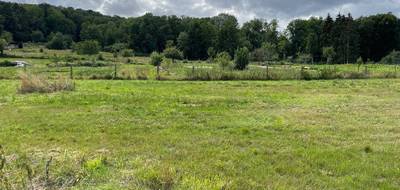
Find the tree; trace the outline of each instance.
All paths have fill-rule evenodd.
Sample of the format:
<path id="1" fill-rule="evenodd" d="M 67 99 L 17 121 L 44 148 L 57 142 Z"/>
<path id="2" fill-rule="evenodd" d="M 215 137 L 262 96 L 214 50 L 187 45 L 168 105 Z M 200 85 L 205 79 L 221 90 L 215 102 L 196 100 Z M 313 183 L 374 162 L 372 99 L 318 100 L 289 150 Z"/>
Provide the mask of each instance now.
<path id="1" fill-rule="evenodd" d="M 93 55 L 98 54 L 100 50 L 100 46 L 98 42 L 94 40 L 86 40 L 88 41 L 84 41 L 74 44 L 73 50 L 79 54 L 82 55 Z"/>
<path id="2" fill-rule="evenodd" d="M 217 26 L 219 30 L 218 31 L 217 45 L 218 49 L 219 52 L 226 51 L 232 56 L 234 55 L 236 49 L 238 48 L 239 44 L 239 34 L 238 23 L 237 19 L 233 16 L 225 14 L 221 14 L 216 17 L 213 18 L 214 22 Z"/>
<path id="3" fill-rule="evenodd" d="M 41 31 L 37 30 L 37 31 L 32 32 L 31 39 L 32 37 L 32 41 L 37 43 L 38 42 L 43 42 L 45 38 L 44 39 L 44 35 Z"/>
<path id="4" fill-rule="evenodd" d="M 212 61 L 214 60 L 212 59 L 214 59 L 216 55 L 216 51 L 214 47 L 209 47 L 211 48 L 208 48 L 207 52 L 209 60 Z"/>
<path id="5" fill-rule="evenodd" d="M 7 45 L 7 41 L 3 39 L 0 39 L 0 49 L 1 55 L 4 55 L 4 49 L 5 49 Z"/>
<path id="6" fill-rule="evenodd" d="M 215 62 L 218 63 L 223 70 L 227 68 L 230 64 L 231 60 L 231 55 L 230 57 L 229 53 L 225 52 L 220 52 L 222 53 L 218 53 L 215 59 Z"/>
<path id="7" fill-rule="evenodd" d="M 235 53 L 235 68 L 239 70 L 243 70 L 247 68 L 247 66 L 249 63 L 249 50 L 246 48 L 239 48 Z"/>
<path id="8" fill-rule="evenodd" d="M 380 62 L 384 64 L 394 64 L 399 65 L 400 63 L 400 51 L 392 51 L 392 52 L 383 58 L 382 59 Z"/>
<path id="9" fill-rule="evenodd" d="M 335 52 L 334 48 L 330 46 L 331 47 L 324 47 L 323 50 L 323 57 L 326 58 L 326 62 L 327 64 L 331 64 L 332 63 L 336 53 Z"/>
<path id="10" fill-rule="evenodd" d="M 160 67 L 162 62 L 164 58 L 165 57 L 161 54 L 157 52 L 153 52 L 150 56 L 151 62 L 151 64 L 157 67 L 157 80 L 160 80 Z"/>
<path id="11" fill-rule="evenodd" d="M 167 48 L 163 51 L 164 56 L 167 58 L 172 59 L 172 62 L 175 63 L 175 59 L 182 59 L 183 55 L 183 53 L 176 48 L 177 47 L 172 46 Z"/>
<path id="12" fill-rule="evenodd" d="M 190 42 L 188 33 L 184 32 L 181 32 L 178 37 L 177 40 L 177 45 L 179 49 L 183 52 L 184 57 L 188 57 L 190 49 Z"/>
<path id="13" fill-rule="evenodd" d="M 12 33 L 8 32 L 3 32 L 0 36 L 0 38 L 5 40 L 7 43 L 11 43 L 13 41 L 13 37 Z"/>
<path id="14" fill-rule="evenodd" d="M 71 47 L 73 41 L 71 37 L 66 35 L 60 34 L 62 33 L 56 33 L 48 43 L 47 46 L 47 48 L 51 49 L 55 49 L 60 50 L 72 48 Z"/>
<path id="15" fill-rule="evenodd" d="M 150 56 L 152 66 L 153 65 L 159 67 L 161 64 L 163 60 L 164 56 L 161 54 L 157 52 L 153 52 Z"/>
<path id="16" fill-rule="evenodd" d="M 279 57 L 276 46 L 274 44 L 270 43 L 266 42 L 268 43 L 263 43 L 262 48 L 263 50 L 264 48 L 265 54 L 265 60 L 268 61 L 275 61 L 279 59 Z"/>
<path id="17" fill-rule="evenodd" d="M 364 63 L 363 59 L 360 57 L 356 60 L 358 61 L 356 62 L 358 66 L 358 73 L 360 70 L 360 68 Z"/>

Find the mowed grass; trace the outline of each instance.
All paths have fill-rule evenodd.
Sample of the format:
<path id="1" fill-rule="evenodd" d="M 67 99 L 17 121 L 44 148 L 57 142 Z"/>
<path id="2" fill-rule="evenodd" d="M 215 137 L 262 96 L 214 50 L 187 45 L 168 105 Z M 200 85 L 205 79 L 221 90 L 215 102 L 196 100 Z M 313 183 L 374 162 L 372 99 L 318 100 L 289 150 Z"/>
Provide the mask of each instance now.
<path id="1" fill-rule="evenodd" d="M 76 91 L 50 94 L 39 94 L 21 95 L 16 93 L 20 81 L 0 81 L 0 143 L 4 148 L 7 160 L 8 179 L 24 174 L 12 163 L 25 154 L 37 177 L 42 175 L 47 160 L 52 156 L 54 160 L 50 166 L 49 179 L 61 183 L 65 177 L 79 175 L 79 181 L 68 186 L 73 189 L 307 189 L 400 189 L 400 80 L 391 80 L 359 80 L 238 82 L 108 81 L 76 81 Z"/>

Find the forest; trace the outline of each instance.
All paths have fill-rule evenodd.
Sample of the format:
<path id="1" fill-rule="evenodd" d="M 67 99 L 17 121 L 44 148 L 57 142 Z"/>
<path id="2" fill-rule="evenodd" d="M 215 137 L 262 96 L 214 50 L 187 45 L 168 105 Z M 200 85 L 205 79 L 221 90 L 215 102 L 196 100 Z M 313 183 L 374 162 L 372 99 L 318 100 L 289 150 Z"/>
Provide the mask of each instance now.
<path id="1" fill-rule="evenodd" d="M 60 7 L 44 4 L 35 5 L 0 2 L 0 37 L 7 43 L 22 45 L 26 42 L 45 43 L 52 41 L 58 41 L 48 48 L 55 49 L 71 49 L 74 42 L 93 40 L 98 42 L 103 51 L 112 51 L 117 45 L 133 49 L 136 55 L 148 55 L 154 51 L 162 52 L 168 45 L 176 47 L 182 52 L 185 59 L 194 60 L 204 60 L 219 52 L 228 52 L 232 58 L 236 49 L 246 47 L 251 53 L 251 58 L 255 61 L 265 61 L 300 59 L 306 59 L 310 62 L 332 63 L 339 64 L 356 62 L 360 57 L 365 61 L 377 62 L 393 51 L 400 49 L 400 20 L 392 13 L 379 14 L 366 17 L 354 18 L 349 14 L 326 15 L 326 18 L 314 17 L 307 19 L 298 19 L 291 21 L 283 31 L 279 30 L 277 20 L 254 19 L 240 25 L 233 15 L 221 14 L 213 17 L 197 18 L 182 16 L 156 16 L 150 13 L 134 18 L 125 18 L 117 16 L 106 16 L 94 11 Z"/>

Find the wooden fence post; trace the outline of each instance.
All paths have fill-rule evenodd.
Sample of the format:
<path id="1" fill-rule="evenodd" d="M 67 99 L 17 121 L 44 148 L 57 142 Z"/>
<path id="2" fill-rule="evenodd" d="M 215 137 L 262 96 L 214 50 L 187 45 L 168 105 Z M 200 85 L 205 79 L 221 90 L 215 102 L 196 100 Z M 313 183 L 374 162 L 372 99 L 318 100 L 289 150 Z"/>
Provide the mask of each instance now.
<path id="1" fill-rule="evenodd" d="M 73 67 L 74 66 L 70 65 L 70 78 L 72 81 L 73 77 Z"/>
<path id="2" fill-rule="evenodd" d="M 117 65 L 115 62 L 114 67 L 114 78 L 116 81 L 117 77 Z"/>

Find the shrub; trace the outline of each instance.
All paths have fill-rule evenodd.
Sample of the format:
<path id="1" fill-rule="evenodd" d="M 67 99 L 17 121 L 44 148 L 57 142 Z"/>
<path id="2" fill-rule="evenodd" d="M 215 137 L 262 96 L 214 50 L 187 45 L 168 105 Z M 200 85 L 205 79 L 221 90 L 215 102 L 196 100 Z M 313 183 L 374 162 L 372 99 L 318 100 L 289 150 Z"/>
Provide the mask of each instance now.
<path id="1" fill-rule="evenodd" d="M 183 55 L 184 54 L 175 47 L 168 47 L 170 48 L 166 48 L 163 53 L 166 58 L 172 59 L 173 62 L 175 62 L 175 59 L 182 59 Z"/>
<path id="2" fill-rule="evenodd" d="M 134 56 L 133 50 L 125 49 L 124 49 L 121 54 L 123 58 L 124 57 L 130 57 Z"/>
<path id="3" fill-rule="evenodd" d="M 15 67 L 16 65 L 16 64 L 11 62 L 7 60 L 6 60 L 2 62 L 0 62 L 0 67 Z"/>
<path id="4" fill-rule="evenodd" d="M 160 66 L 163 60 L 164 56 L 161 54 L 157 52 L 153 52 L 150 57 L 151 61 L 151 64 L 155 66 Z"/>
<path id="5" fill-rule="evenodd" d="M 327 62 L 325 63 L 330 64 L 334 61 L 333 60 L 334 56 L 335 58 L 336 53 L 333 47 L 324 47 L 323 50 L 323 57 L 326 58 Z"/>
<path id="6" fill-rule="evenodd" d="M 67 49 L 71 48 L 73 41 L 71 37 L 66 35 L 64 35 L 60 33 L 55 33 L 57 34 L 52 34 L 53 37 L 51 39 L 46 46 L 47 46 L 48 49 L 53 49 L 60 50 Z"/>
<path id="7" fill-rule="evenodd" d="M 104 51 L 113 53 L 114 52 L 121 52 L 123 50 L 128 48 L 128 45 L 124 43 L 116 43 L 110 46 L 105 47 L 104 50 Z"/>
<path id="8" fill-rule="evenodd" d="M 215 62 L 219 64 L 222 69 L 226 69 L 225 68 L 229 67 L 229 66 L 231 62 L 231 57 L 228 52 L 220 52 L 222 53 L 218 53 L 218 55 L 216 57 Z"/>
<path id="9" fill-rule="evenodd" d="M 51 81 L 46 79 L 40 76 L 30 74 L 22 73 L 20 74 L 21 84 L 21 85 L 18 91 L 23 94 L 30 93 L 50 93 L 60 91 L 73 91 L 75 88 L 74 82 L 61 76 L 59 76 L 57 80 Z"/>
<path id="10" fill-rule="evenodd" d="M 4 55 L 4 49 L 5 49 L 7 45 L 7 41 L 4 39 L 0 39 L 0 51 L 1 55 Z"/>
<path id="11" fill-rule="evenodd" d="M 382 58 L 381 63 L 386 64 L 400 64 L 400 51 L 394 51 L 392 52 L 388 55 L 386 57 Z"/>
<path id="12" fill-rule="evenodd" d="M 94 40 L 86 40 L 88 41 L 84 41 L 74 44 L 73 50 L 77 52 L 78 54 L 83 55 L 93 55 L 98 54 L 100 50 L 100 46 L 98 42 Z"/>
<path id="13" fill-rule="evenodd" d="M 246 47 L 238 49 L 235 53 L 235 68 L 239 70 L 243 70 L 247 68 L 247 66 L 249 63 L 249 51 Z"/>

